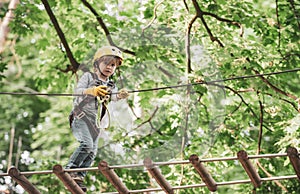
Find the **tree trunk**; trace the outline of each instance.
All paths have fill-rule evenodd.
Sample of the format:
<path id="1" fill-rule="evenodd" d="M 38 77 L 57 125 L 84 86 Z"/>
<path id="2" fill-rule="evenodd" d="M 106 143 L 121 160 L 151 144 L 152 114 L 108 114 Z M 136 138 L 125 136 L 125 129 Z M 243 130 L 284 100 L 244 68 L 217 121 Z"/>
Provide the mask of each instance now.
<path id="1" fill-rule="evenodd" d="M 3 19 L 2 23 L 0 25 L 0 53 L 2 53 L 4 51 L 6 42 L 6 39 L 9 32 L 9 23 L 13 18 L 14 16 L 13 11 L 17 6 L 19 4 L 19 0 L 11 0 L 9 4 L 8 11 Z"/>

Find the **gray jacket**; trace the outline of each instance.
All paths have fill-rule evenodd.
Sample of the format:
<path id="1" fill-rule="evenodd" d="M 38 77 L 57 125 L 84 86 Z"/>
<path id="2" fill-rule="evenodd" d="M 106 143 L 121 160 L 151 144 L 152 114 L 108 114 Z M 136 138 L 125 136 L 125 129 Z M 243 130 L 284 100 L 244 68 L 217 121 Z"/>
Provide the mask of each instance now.
<path id="1" fill-rule="evenodd" d="M 90 95 L 82 95 L 84 96 L 79 96 L 75 97 L 73 103 L 74 107 L 77 106 L 92 120 L 95 120 L 98 112 L 99 108 L 101 113 L 102 109 L 102 104 L 97 101 L 96 97 L 91 97 Z M 94 79 L 93 74 L 90 72 L 85 72 L 79 80 L 75 89 L 74 93 L 77 94 L 83 94 L 83 91 L 94 86 L 96 86 L 96 79 Z M 116 101 L 117 99 L 117 95 L 118 89 L 115 85 L 112 89 L 111 87 L 111 93 L 113 93 L 110 97 L 111 100 Z M 101 128 L 106 128 L 108 125 L 108 119 L 107 110 L 105 114 L 105 115 L 101 121 Z M 81 107 L 80 103 L 83 99 L 87 97 L 88 96 L 89 100 L 87 104 Z M 106 82 L 97 80 L 101 82 L 100 85 L 108 85 L 109 80 Z"/>

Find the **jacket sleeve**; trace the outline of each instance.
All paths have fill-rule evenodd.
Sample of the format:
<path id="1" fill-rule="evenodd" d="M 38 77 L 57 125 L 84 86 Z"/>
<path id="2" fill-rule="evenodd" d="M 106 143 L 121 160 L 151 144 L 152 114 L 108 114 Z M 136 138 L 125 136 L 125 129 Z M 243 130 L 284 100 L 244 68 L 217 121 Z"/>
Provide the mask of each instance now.
<path id="1" fill-rule="evenodd" d="M 76 87 L 74 92 L 76 93 L 74 94 L 83 94 L 83 91 L 89 87 L 90 83 L 90 74 L 89 72 L 85 72 L 79 80 Z"/>

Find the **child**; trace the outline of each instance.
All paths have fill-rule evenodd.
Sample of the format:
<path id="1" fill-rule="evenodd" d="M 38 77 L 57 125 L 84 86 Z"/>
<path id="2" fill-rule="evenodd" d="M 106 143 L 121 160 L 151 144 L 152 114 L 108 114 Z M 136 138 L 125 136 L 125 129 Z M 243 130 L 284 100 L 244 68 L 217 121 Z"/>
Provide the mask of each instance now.
<path id="1" fill-rule="evenodd" d="M 93 63 L 94 73 L 89 72 L 85 72 L 80 79 L 75 90 L 75 94 L 83 94 L 83 96 L 79 96 L 74 99 L 74 106 L 70 116 L 70 126 L 75 137 L 80 144 L 78 148 L 74 152 L 70 158 L 68 164 L 66 165 L 66 169 L 75 168 L 85 168 L 90 167 L 96 155 L 100 130 L 103 130 L 108 127 L 108 117 L 105 104 L 110 98 L 115 101 L 121 99 L 128 98 L 128 92 L 124 89 L 120 89 L 119 93 L 117 88 L 109 79 L 114 73 L 116 68 L 122 64 L 122 53 L 118 48 L 111 46 L 103 46 L 94 55 Z M 84 192 L 86 188 L 83 184 L 83 179 L 87 173 L 85 172 L 69 173 L 76 183 L 81 187 Z"/>

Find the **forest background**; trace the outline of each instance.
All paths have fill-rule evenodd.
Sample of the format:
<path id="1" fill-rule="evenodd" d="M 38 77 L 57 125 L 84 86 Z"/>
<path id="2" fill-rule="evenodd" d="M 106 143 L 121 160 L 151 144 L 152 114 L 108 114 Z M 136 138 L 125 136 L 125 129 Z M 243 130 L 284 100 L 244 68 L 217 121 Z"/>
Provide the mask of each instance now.
<path id="1" fill-rule="evenodd" d="M 50 170 L 56 164 L 65 165 L 77 144 L 68 125 L 68 115 L 72 108 L 72 92 L 82 72 L 90 70 L 92 57 L 97 48 L 104 45 L 115 45 L 124 51 L 124 62 L 113 78 L 119 88 L 127 88 L 131 96 L 125 101 L 110 104 L 111 125 L 107 132 L 110 136 L 99 143 L 99 152 L 95 162 L 105 160 L 111 165 L 140 163 L 148 156 L 154 161 L 187 160 L 192 154 L 196 154 L 201 158 L 208 158 L 236 156 L 238 151 L 245 150 L 250 154 L 285 153 L 290 145 L 299 149 L 299 105 L 300 87 L 299 83 L 300 31 L 300 3 L 293 0 L 202 0 L 161 1 L 155 0 L 109 0 L 103 1 L 87 0 L 40 0 L 2 0 L 0 4 L 1 27 L 0 40 L 0 85 L 1 89 L 0 102 L 0 172 L 6 173 L 10 166 L 15 166 L 22 171 Z M 265 182 L 257 190 L 250 184 L 244 184 L 219 187 L 216 193 L 299 193 L 299 182 L 295 179 Z M 247 179 L 247 175 L 237 161 L 207 163 L 205 164 L 217 182 Z M 200 178 L 190 165 L 160 167 L 163 173 L 171 185 L 188 185 L 202 183 Z M 287 157 L 280 158 L 255 160 L 254 163 L 261 177 L 290 175 L 295 173 Z M 128 189 L 143 189 L 157 186 L 143 169 L 116 170 Z M 28 178 L 44 193 L 66 193 L 65 188 L 54 175 L 33 175 Z M 91 172 L 86 179 L 90 193 L 115 191 L 109 182 L 99 173 Z M 0 192 L 6 190 L 16 193 L 25 192 L 8 177 L 0 177 Z M 192 188 L 184 190 L 177 190 L 176 193 L 211 193 L 207 188 Z"/>

